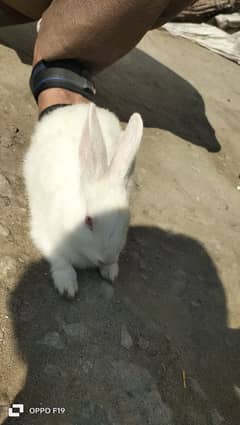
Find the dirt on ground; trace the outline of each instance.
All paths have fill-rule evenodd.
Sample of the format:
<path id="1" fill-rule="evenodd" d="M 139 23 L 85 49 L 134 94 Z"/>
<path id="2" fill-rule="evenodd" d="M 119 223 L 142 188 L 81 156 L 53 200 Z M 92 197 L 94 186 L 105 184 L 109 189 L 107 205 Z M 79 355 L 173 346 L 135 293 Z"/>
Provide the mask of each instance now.
<path id="1" fill-rule="evenodd" d="M 28 87 L 30 53 L 16 33 L 8 32 L 0 34 L 0 62 L 0 332 L 0 416 L 2 424 L 41 425 L 240 425 L 240 284 L 239 261 L 240 231 L 240 150 L 239 145 L 240 123 L 240 73 L 237 65 L 185 40 L 174 38 L 163 31 L 155 31 L 147 35 L 131 53 L 97 77 L 98 103 L 116 112 L 122 121 L 126 121 L 134 110 L 141 113 L 145 124 L 144 141 L 138 158 L 135 176 L 136 187 L 131 208 L 132 218 L 127 245 L 121 257 L 119 277 L 114 285 L 102 280 L 96 271 L 79 271 L 79 294 L 72 303 L 60 297 L 53 288 L 48 265 L 33 246 L 29 237 L 27 204 L 22 175 L 22 163 L 37 116 L 37 110 Z M 18 417 L 7 417 L 10 403 L 24 404 L 24 412 Z M 41 414 L 38 408 L 46 409 Z"/>

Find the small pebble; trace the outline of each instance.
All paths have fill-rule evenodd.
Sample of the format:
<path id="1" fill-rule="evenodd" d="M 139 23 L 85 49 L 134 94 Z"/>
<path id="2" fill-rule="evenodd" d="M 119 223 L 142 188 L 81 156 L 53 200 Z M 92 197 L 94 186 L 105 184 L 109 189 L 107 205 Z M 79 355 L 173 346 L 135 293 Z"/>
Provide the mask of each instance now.
<path id="1" fill-rule="evenodd" d="M 17 269 L 17 261 L 13 258 L 9 256 L 2 256 L 0 259 L 0 276 L 7 276 L 7 275 L 15 273 Z"/>
<path id="2" fill-rule="evenodd" d="M 225 421 L 223 417 L 222 417 L 216 409 L 214 409 L 211 413 L 212 425 L 220 425 L 224 423 Z"/>
<path id="3" fill-rule="evenodd" d="M 167 341 L 167 342 L 171 342 L 171 338 L 168 334 L 166 335 L 165 336 L 165 337 Z"/>
<path id="4" fill-rule="evenodd" d="M 190 377 L 189 376 L 187 380 L 190 386 L 190 387 L 195 394 L 199 398 L 204 401 L 208 400 L 207 399 L 207 397 L 205 393 L 196 379 Z"/>
<path id="5" fill-rule="evenodd" d="M 10 184 L 7 178 L 2 174 L 0 174 L 0 192 L 2 196 L 7 196 L 5 197 L 11 196 L 12 192 Z"/>
<path id="6" fill-rule="evenodd" d="M 149 341 L 144 338 L 145 337 L 140 337 L 138 341 L 138 346 L 143 350 L 147 350 L 149 347 Z"/>
<path id="7" fill-rule="evenodd" d="M 139 263 L 139 266 L 140 270 L 147 272 L 145 271 L 147 271 L 147 267 L 144 261 L 142 259 Z"/>
<path id="8" fill-rule="evenodd" d="M 49 364 L 48 363 L 44 369 L 44 373 L 49 376 L 52 376 L 57 375 L 58 372 L 56 366 Z"/>
<path id="9" fill-rule="evenodd" d="M 0 236 L 6 237 L 9 236 L 10 233 L 8 228 L 4 226 L 0 223 Z"/>
<path id="10" fill-rule="evenodd" d="M 132 338 L 127 329 L 125 325 L 122 325 L 121 330 L 121 345 L 128 350 L 133 346 L 133 342 Z"/>
<path id="11" fill-rule="evenodd" d="M 54 331 L 46 334 L 43 340 L 38 343 L 54 348 L 58 350 L 62 350 L 64 347 L 61 337 L 58 332 Z"/>
<path id="12" fill-rule="evenodd" d="M 146 241 L 140 238 L 137 238 L 136 241 L 139 246 L 144 247 L 146 246 Z"/>
<path id="13" fill-rule="evenodd" d="M 195 301 L 192 301 L 191 304 L 192 307 L 196 308 L 200 307 L 201 303 L 201 301 L 199 300 Z"/>
<path id="14" fill-rule="evenodd" d="M 0 341 L 1 343 L 4 337 L 4 330 L 2 329 L 0 329 Z"/>
<path id="15" fill-rule="evenodd" d="M 8 196 L 5 196 L 0 194 L 0 208 L 8 207 L 11 203 L 11 201 Z M 0 192 L 1 194 L 1 189 Z"/>
<path id="16" fill-rule="evenodd" d="M 87 333 L 87 329 L 86 326 L 80 323 L 73 323 L 69 324 L 64 324 L 63 327 L 64 331 L 68 337 L 74 338 L 81 339 L 85 337 Z"/>
<path id="17" fill-rule="evenodd" d="M 93 366 L 91 362 L 90 361 L 86 361 L 83 365 L 82 367 L 83 371 L 87 374 L 89 371 L 89 370 L 93 368 Z"/>
<path id="18" fill-rule="evenodd" d="M 1 135 L 0 142 L 1 146 L 5 147 L 3 148 L 8 148 L 12 146 L 13 146 L 14 143 L 13 138 L 8 135 Z"/>
<path id="19" fill-rule="evenodd" d="M 139 252 L 135 250 L 136 251 L 132 251 L 131 254 L 132 257 L 135 261 L 139 261 L 140 255 L 140 253 Z"/>

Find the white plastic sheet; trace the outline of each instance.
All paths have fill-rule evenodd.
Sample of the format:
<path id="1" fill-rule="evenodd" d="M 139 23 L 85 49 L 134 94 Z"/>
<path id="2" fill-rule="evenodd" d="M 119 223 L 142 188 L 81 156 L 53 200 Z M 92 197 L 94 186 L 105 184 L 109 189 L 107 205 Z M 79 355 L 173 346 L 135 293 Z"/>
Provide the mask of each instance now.
<path id="1" fill-rule="evenodd" d="M 218 28 L 204 23 L 200 24 L 186 23 L 166 23 L 163 27 L 174 36 L 180 36 L 194 41 L 200 45 L 233 61 L 240 64 L 240 31 L 233 34 L 229 34 L 222 30 Z"/>

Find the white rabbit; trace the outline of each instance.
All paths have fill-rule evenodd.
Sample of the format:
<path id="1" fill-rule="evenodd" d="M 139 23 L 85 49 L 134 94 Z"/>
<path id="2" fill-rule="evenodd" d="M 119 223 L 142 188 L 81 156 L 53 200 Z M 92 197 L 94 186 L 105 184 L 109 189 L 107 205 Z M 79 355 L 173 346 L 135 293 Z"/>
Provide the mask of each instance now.
<path id="1" fill-rule="evenodd" d="M 140 115 L 136 113 L 132 115 L 125 130 L 121 129 L 119 121 L 115 115 L 90 103 L 91 104 L 71 105 L 57 109 L 47 114 L 37 123 L 30 147 L 26 155 L 24 165 L 24 174 L 31 215 L 31 235 L 34 243 L 51 264 L 51 271 L 55 286 L 59 292 L 71 298 L 75 295 L 78 289 L 76 268 L 98 267 L 102 276 L 112 282 L 118 275 L 118 257 L 126 241 L 129 219 L 129 185 L 137 152 L 142 139 L 143 125 Z"/>

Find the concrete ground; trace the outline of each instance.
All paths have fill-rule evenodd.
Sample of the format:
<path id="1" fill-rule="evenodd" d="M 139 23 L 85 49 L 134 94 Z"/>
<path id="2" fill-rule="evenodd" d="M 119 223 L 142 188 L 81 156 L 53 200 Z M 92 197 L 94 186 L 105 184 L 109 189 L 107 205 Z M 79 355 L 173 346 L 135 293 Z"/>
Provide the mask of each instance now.
<path id="1" fill-rule="evenodd" d="M 144 142 L 138 159 L 136 171 L 136 190 L 132 205 L 132 220 L 127 246 L 122 256 L 119 280 L 113 286 L 102 280 L 95 271 L 79 273 L 80 293 L 75 301 L 68 302 L 58 296 L 52 286 L 48 266 L 30 242 L 28 230 L 28 214 L 22 175 L 22 162 L 37 115 L 37 111 L 28 87 L 30 53 L 32 32 L 27 28 L 0 30 L 0 99 L 0 343 L 0 417 L 3 424 L 34 425 L 240 425 L 240 283 L 239 262 L 240 228 L 240 192 L 237 188 L 240 184 L 240 74 L 238 66 L 186 40 L 173 38 L 163 31 L 155 31 L 147 35 L 136 49 L 97 78 L 98 103 L 116 112 L 124 122 L 134 110 L 141 113 L 145 123 Z M 18 418 L 6 419 L 8 405 L 13 402 L 25 404 L 25 413 Z M 63 408 L 64 414 L 30 414 L 28 410 L 36 407 Z"/>

